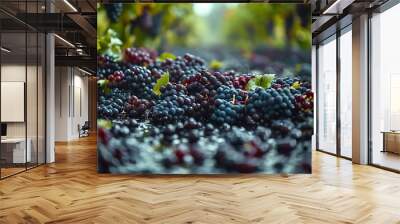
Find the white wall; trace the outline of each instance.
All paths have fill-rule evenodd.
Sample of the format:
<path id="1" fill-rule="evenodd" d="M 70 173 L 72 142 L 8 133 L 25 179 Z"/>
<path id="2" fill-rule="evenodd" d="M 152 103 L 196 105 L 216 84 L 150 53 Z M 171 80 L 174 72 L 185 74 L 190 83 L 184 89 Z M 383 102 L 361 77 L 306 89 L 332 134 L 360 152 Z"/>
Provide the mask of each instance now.
<path id="1" fill-rule="evenodd" d="M 69 103 L 68 105 L 69 95 L 68 97 L 69 90 L 70 78 L 68 75 L 69 68 L 65 67 L 56 67 L 55 70 L 55 141 L 67 141 L 69 137 L 68 135 L 69 131 L 68 116 L 69 118 Z"/>
<path id="2" fill-rule="evenodd" d="M 73 116 L 74 114 L 72 121 L 72 136 L 77 137 L 79 137 L 78 129 L 77 128 L 78 124 L 83 125 L 85 121 L 88 121 L 88 78 L 81 75 L 84 75 L 79 70 L 75 70 L 74 81 L 73 86 L 74 84 L 74 93 L 73 91 L 74 96 L 73 97 L 74 101 Z M 78 75 L 75 73 L 78 72 Z"/>
<path id="3" fill-rule="evenodd" d="M 84 74 L 77 69 L 72 67 L 56 67 L 56 80 L 55 87 L 56 85 L 55 98 L 55 125 L 56 129 L 55 136 L 55 141 L 67 141 L 79 138 L 78 125 L 83 125 L 85 121 L 88 121 L 88 78 L 83 76 Z"/>

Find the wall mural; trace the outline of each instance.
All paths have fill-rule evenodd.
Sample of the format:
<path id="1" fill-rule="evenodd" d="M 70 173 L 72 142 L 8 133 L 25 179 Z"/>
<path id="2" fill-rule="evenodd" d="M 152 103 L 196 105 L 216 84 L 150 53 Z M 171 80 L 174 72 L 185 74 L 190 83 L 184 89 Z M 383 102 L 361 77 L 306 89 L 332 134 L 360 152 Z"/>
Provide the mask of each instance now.
<path id="1" fill-rule="evenodd" d="M 311 14 L 309 6 L 304 4 L 228 3 L 216 3 L 146 4 L 133 3 L 127 4 L 98 4 L 97 40 L 98 60 L 98 171 L 103 173 L 164 174 L 283 173 L 311 173 L 311 137 L 313 133 L 313 94 L 311 90 Z"/>

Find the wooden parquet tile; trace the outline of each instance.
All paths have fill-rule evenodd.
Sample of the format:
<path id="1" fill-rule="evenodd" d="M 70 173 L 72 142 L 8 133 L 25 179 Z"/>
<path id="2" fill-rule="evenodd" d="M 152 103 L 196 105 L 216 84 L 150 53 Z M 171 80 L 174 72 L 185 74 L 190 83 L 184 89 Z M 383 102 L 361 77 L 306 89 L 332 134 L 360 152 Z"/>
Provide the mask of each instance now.
<path id="1" fill-rule="evenodd" d="M 56 144 L 56 163 L 40 167 L 7 179 L 0 181 L 0 223 L 11 224 L 20 223 L 149 223 L 171 224 L 190 223 L 307 223 L 368 223 L 375 224 L 400 223 L 400 175 L 368 166 L 353 165 L 351 162 L 318 152 L 313 152 L 313 174 L 284 176 L 275 175 L 229 176 L 139 176 L 129 175 L 121 176 L 96 173 L 96 138 L 91 137 L 66 144 Z"/>

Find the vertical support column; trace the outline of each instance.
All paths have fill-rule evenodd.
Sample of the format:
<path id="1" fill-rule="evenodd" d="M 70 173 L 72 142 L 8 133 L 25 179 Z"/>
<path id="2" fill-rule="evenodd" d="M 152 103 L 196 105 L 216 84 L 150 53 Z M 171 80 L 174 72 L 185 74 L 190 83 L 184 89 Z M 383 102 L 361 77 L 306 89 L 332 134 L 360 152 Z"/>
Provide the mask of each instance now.
<path id="1" fill-rule="evenodd" d="M 315 117 L 314 115 L 315 123 L 315 134 L 314 132 L 315 138 L 315 142 L 316 150 L 319 150 L 319 100 L 320 96 L 319 91 L 319 80 L 320 76 L 319 71 L 319 46 L 317 43 L 315 50 L 315 86 L 314 99 L 315 99 L 314 103 L 315 105 L 314 109 Z"/>
<path id="2" fill-rule="evenodd" d="M 55 130 L 55 45 L 54 34 L 48 33 L 46 36 L 46 163 L 51 163 L 55 161 L 55 146 L 54 142 Z M 54 7 L 51 1 L 46 1 L 46 12 L 54 12 Z"/>
<path id="3" fill-rule="evenodd" d="M 340 44 L 341 44 L 340 40 L 341 32 L 339 28 L 340 27 L 337 27 L 336 36 L 336 155 L 340 157 L 341 155 L 341 87 L 340 89 L 341 83 L 341 55 L 340 48 L 341 50 Z"/>
<path id="4" fill-rule="evenodd" d="M 55 161 L 55 147 L 54 143 L 55 129 L 55 63 L 54 46 L 55 48 L 54 39 L 54 35 L 50 33 L 46 35 L 46 84 L 46 126 L 46 163 L 50 163 Z"/>
<path id="5" fill-rule="evenodd" d="M 88 97 L 89 109 L 88 107 L 89 115 L 90 131 L 94 133 L 97 129 L 97 82 L 96 77 L 89 77 L 88 84 Z"/>
<path id="6" fill-rule="evenodd" d="M 352 48 L 353 52 L 352 59 L 352 71 L 353 75 L 352 80 L 352 93 L 353 97 L 352 102 L 352 159 L 354 163 L 361 164 L 368 164 L 368 28 L 368 15 L 364 14 L 353 19 L 352 30 L 353 31 L 352 38 Z"/>
<path id="7" fill-rule="evenodd" d="M 312 150 L 313 150 L 317 149 L 316 142 L 316 112 L 317 114 L 316 109 L 316 82 L 317 66 L 316 68 L 317 62 L 317 47 L 314 45 L 312 45 L 312 63 L 311 61 L 312 69 L 312 82 L 311 80 L 312 86 L 312 90 L 314 93 L 314 99 L 313 114 L 313 118 L 314 128 L 312 138 Z"/>

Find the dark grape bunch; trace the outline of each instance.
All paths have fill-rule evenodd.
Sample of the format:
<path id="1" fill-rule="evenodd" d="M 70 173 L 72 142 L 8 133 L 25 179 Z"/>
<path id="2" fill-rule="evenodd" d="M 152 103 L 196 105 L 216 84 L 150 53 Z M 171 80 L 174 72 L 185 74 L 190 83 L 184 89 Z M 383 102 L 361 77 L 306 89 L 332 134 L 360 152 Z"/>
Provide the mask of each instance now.
<path id="1" fill-rule="evenodd" d="M 155 101 L 143 99 L 139 99 L 139 98 L 135 96 L 131 96 L 125 105 L 125 112 L 127 113 L 128 117 L 133 118 L 139 119 L 140 118 L 145 118 L 149 111 L 152 107 Z"/>
<path id="2" fill-rule="evenodd" d="M 116 61 L 116 59 L 110 56 L 106 55 L 101 55 L 103 56 L 98 56 L 98 61 L 97 78 L 100 79 L 104 79 L 108 77 L 111 74 L 116 71 L 121 71 L 124 69 L 124 65 L 123 65 L 119 62 Z"/>
<path id="3" fill-rule="evenodd" d="M 178 56 L 175 60 L 170 59 L 166 59 L 166 60 L 161 62 L 159 61 L 150 66 L 150 68 L 157 68 L 163 71 L 164 72 L 168 72 L 170 76 L 170 81 L 173 82 L 178 82 L 182 80 L 191 75 L 197 74 L 199 72 L 206 69 L 204 60 L 193 55 L 189 54 L 186 54 L 182 57 Z"/>
<path id="4" fill-rule="evenodd" d="M 209 95 L 213 96 L 217 93 L 216 90 L 220 87 L 224 85 L 226 86 L 230 86 L 231 85 L 231 81 L 219 72 L 200 71 L 202 72 L 199 72 L 194 75 L 189 76 L 182 80 L 182 83 L 187 86 L 188 92 L 193 95 L 199 94 L 202 95 Z"/>
<path id="5" fill-rule="evenodd" d="M 121 61 L 106 55 L 99 56 L 98 82 L 99 88 L 98 117 L 107 121 L 105 125 L 99 125 L 99 154 L 103 166 L 100 170 L 118 173 L 243 173 L 310 172 L 310 144 L 313 131 L 313 95 L 310 84 L 297 78 L 277 76 L 268 87 L 257 86 L 248 90 L 247 84 L 256 75 L 244 74 L 233 71 L 216 71 L 209 69 L 203 59 L 189 54 L 173 59 L 165 59 L 157 58 L 154 52 L 141 48 L 129 48 L 124 51 Z M 158 83 L 167 75 L 169 80 Z"/>
<path id="6" fill-rule="evenodd" d="M 201 110 L 200 105 L 196 103 L 194 96 L 189 96 L 185 94 L 185 87 L 180 84 L 175 85 L 169 84 L 164 88 L 162 90 L 162 98 L 153 108 L 151 115 L 153 122 L 158 123 L 164 123 L 176 122 L 192 116 L 198 111 Z"/>
<path id="7" fill-rule="evenodd" d="M 124 60 L 128 63 L 130 63 L 143 66 L 148 65 L 154 63 L 156 56 L 157 56 L 155 52 L 150 52 L 150 51 L 143 48 L 126 48 L 124 52 Z"/>
<path id="8" fill-rule="evenodd" d="M 120 84 L 123 80 L 125 76 L 125 74 L 121 71 L 119 70 L 112 73 L 113 74 L 108 75 L 107 79 L 109 82 L 108 86 L 111 87 L 115 86 L 119 86 Z"/>
<path id="9" fill-rule="evenodd" d="M 289 88 L 282 88 L 276 89 L 272 88 L 266 89 L 257 88 L 254 92 L 250 92 L 248 102 L 246 108 L 248 112 L 256 122 L 260 122 L 262 124 L 269 124 L 272 120 L 282 118 L 288 118 L 294 115 L 295 111 L 294 101 L 294 97 L 291 93 Z"/>
<path id="10" fill-rule="evenodd" d="M 243 113 L 244 109 L 244 105 L 237 105 L 232 102 L 224 100 L 218 99 L 214 102 L 216 107 L 211 117 L 211 120 L 217 124 L 227 124 L 231 125 L 236 124 L 241 121 L 241 117 Z"/>
<path id="11" fill-rule="evenodd" d="M 231 87 L 223 85 L 224 86 L 220 86 L 217 90 L 217 93 L 216 98 L 228 101 L 230 101 L 234 104 L 245 104 L 248 97 L 248 93 L 245 91 Z"/>
<path id="12" fill-rule="evenodd" d="M 99 97 L 97 109 L 98 117 L 102 119 L 114 119 L 123 116 L 125 102 L 127 101 L 129 95 L 119 89 L 113 89 L 112 88 L 111 93 L 105 95 L 99 94 L 100 96 Z"/>
<path id="13" fill-rule="evenodd" d="M 125 70 L 124 75 L 125 73 L 125 79 L 122 83 L 123 88 L 132 95 L 149 100 L 155 99 L 156 97 L 152 89 L 156 81 L 156 77 L 154 76 L 153 75 L 151 71 L 145 67 L 144 67 L 133 65 L 134 66 L 129 66 L 129 68 Z"/>
<path id="14" fill-rule="evenodd" d="M 123 10 L 123 4 L 121 3 L 115 3 L 111 4 L 104 4 L 105 9 L 108 17 L 112 22 L 116 22 L 120 16 Z"/>
<path id="15" fill-rule="evenodd" d="M 253 76 L 251 75 L 247 75 L 245 74 L 239 77 L 235 77 L 233 83 L 235 88 L 241 89 L 244 90 L 246 89 L 247 85 L 251 78 L 253 78 Z"/>

